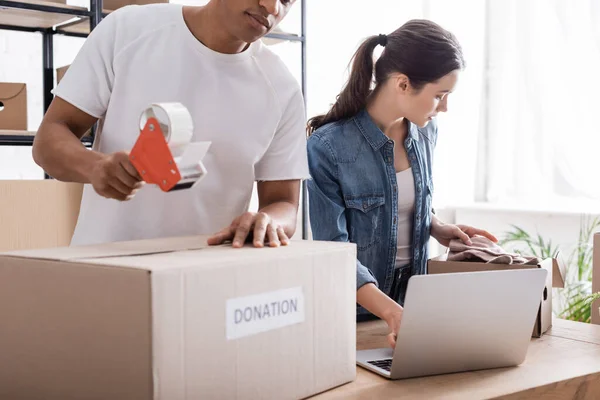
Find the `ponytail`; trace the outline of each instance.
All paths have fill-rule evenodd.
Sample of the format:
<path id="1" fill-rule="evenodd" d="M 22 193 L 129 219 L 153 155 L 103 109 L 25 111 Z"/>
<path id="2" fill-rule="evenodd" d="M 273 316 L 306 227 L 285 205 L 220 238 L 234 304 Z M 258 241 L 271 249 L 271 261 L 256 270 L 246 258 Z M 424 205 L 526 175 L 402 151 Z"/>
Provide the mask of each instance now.
<path id="1" fill-rule="evenodd" d="M 353 59 L 350 76 L 345 86 L 339 95 L 337 96 L 336 101 L 328 113 L 311 118 L 308 122 L 307 131 L 309 135 L 313 133 L 318 128 L 326 124 L 348 118 L 356 114 L 366 106 L 368 98 L 371 92 L 371 86 L 373 79 L 374 62 L 373 61 L 373 51 L 378 44 L 385 45 L 387 38 L 383 35 L 376 35 L 370 37 L 364 41 L 354 54 Z"/>

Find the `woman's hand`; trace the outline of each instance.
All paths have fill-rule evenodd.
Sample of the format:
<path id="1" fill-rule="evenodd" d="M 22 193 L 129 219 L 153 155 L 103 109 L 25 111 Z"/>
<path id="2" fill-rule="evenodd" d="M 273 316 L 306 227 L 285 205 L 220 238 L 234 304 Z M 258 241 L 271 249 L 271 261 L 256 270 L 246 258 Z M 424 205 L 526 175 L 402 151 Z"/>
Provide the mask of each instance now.
<path id="1" fill-rule="evenodd" d="M 499 240 L 493 235 L 485 230 L 479 229 L 466 225 L 445 224 L 436 218 L 434 218 L 431 227 L 431 235 L 441 244 L 446 247 L 448 247 L 451 240 L 454 239 L 461 239 L 465 244 L 470 245 L 472 244 L 470 238 L 476 235 L 484 236 L 495 243 Z"/>
<path id="2" fill-rule="evenodd" d="M 389 329 L 389 332 L 387 336 L 387 340 L 390 347 L 395 348 L 398 333 L 403 313 L 403 309 L 400 305 L 396 304 L 397 307 L 389 310 L 383 317 L 387 324 Z"/>
<path id="3" fill-rule="evenodd" d="M 359 288 L 357 292 L 357 302 L 363 307 L 373 314 L 385 321 L 389 328 L 389 333 L 387 339 L 390 346 L 394 349 L 403 312 L 403 308 L 397 303 L 384 293 L 373 283 L 368 283 Z"/>

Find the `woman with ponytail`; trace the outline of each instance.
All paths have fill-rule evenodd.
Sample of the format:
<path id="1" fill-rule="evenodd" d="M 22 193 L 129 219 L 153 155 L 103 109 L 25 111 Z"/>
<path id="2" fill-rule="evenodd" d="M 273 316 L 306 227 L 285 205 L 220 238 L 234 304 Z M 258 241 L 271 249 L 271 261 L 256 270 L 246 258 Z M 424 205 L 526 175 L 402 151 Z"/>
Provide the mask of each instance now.
<path id="1" fill-rule="evenodd" d="M 375 316 L 385 320 L 390 330 L 388 337 L 391 346 L 395 346 L 395 338 L 400 322 L 408 279 L 413 275 L 426 273 L 430 235 L 444 246 L 457 237 L 469 245 L 471 236 L 482 235 L 497 241 L 489 232 L 462 225 L 443 224 L 432 211 L 432 159 L 438 133 L 435 117 L 438 113 L 447 111 L 449 97 L 464 66 L 462 50 L 455 37 L 435 23 L 425 20 L 411 20 L 391 34 L 369 37 L 354 54 L 350 78 L 328 113 L 309 119 L 308 155 L 311 178 L 308 182 L 311 229 L 315 240 L 346 241 L 356 243 L 358 251 L 357 268 L 357 320 L 366 320 Z M 376 63 L 373 59 L 373 51 L 378 46 L 384 46 L 383 52 Z"/>

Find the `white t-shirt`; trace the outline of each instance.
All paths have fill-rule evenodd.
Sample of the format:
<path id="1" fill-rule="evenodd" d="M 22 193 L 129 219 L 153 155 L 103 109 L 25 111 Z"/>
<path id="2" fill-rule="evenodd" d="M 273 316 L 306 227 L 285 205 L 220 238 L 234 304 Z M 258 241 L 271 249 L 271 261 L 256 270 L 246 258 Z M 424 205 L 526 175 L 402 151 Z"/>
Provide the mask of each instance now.
<path id="1" fill-rule="evenodd" d="M 78 222 L 71 244 L 76 245 L 172 236 L 213 233 L 229 225 L 235 217 L 248 210 L 254 181 L 304 179 L 309 177 L 307 164 L 304 105 L 299 85 L 279 58 L 258 40 L 239 54 L 220 54 L 206 47 L 193 36 L 184 22 L 181 4 L 155 4 L 143 6 L 128 6 L 111 13 L 93 31 L 53 94 L 101 120 L 93 148 L 103 154 L 131 150 L 139 136 L 139 116 L 151 103 L 178 102 L 187 107 L 193 117 L 194 131 L 192 141 L 211 141 L 212 145 L 203 161 L 208 173 L 194 188 L 167 193 L 152 185 L 145 185 L 131 201 L 122 202 L 98 196 L 91 185 L 85 185 Z"/>

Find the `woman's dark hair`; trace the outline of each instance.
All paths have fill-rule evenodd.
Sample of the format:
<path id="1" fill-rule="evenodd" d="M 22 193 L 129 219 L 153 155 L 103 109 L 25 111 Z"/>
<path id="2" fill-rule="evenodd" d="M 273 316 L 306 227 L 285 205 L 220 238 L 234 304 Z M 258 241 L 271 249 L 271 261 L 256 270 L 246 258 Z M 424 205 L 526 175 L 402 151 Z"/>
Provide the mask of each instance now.
<path id="1" fill-rule="evenodd" d="M 393 73 L 402 73 L 408 77 L 411 85 L 417 91 L 423 88 L 425 84 L 434 82 L 453 71 L 463 69 L 465 65 L 461 47 L 454 35 L 430 20 L 411 20 L 389 35 L 378 35 L 372 36 L 365 40 L 354 54 L 350 76 L 345 86 L 336 99 L 335 103 L 327 114 L 317 116 L 309 119 L 307 129 L 309 134 L 325 124 L 352 117 L 365 107 L 372 92 L 373 70 L 375 77 L 375 89 Z M 384 46 L 384 50 L 377 62 L 373 66 L 373 51 L 378 44 Z"/>

